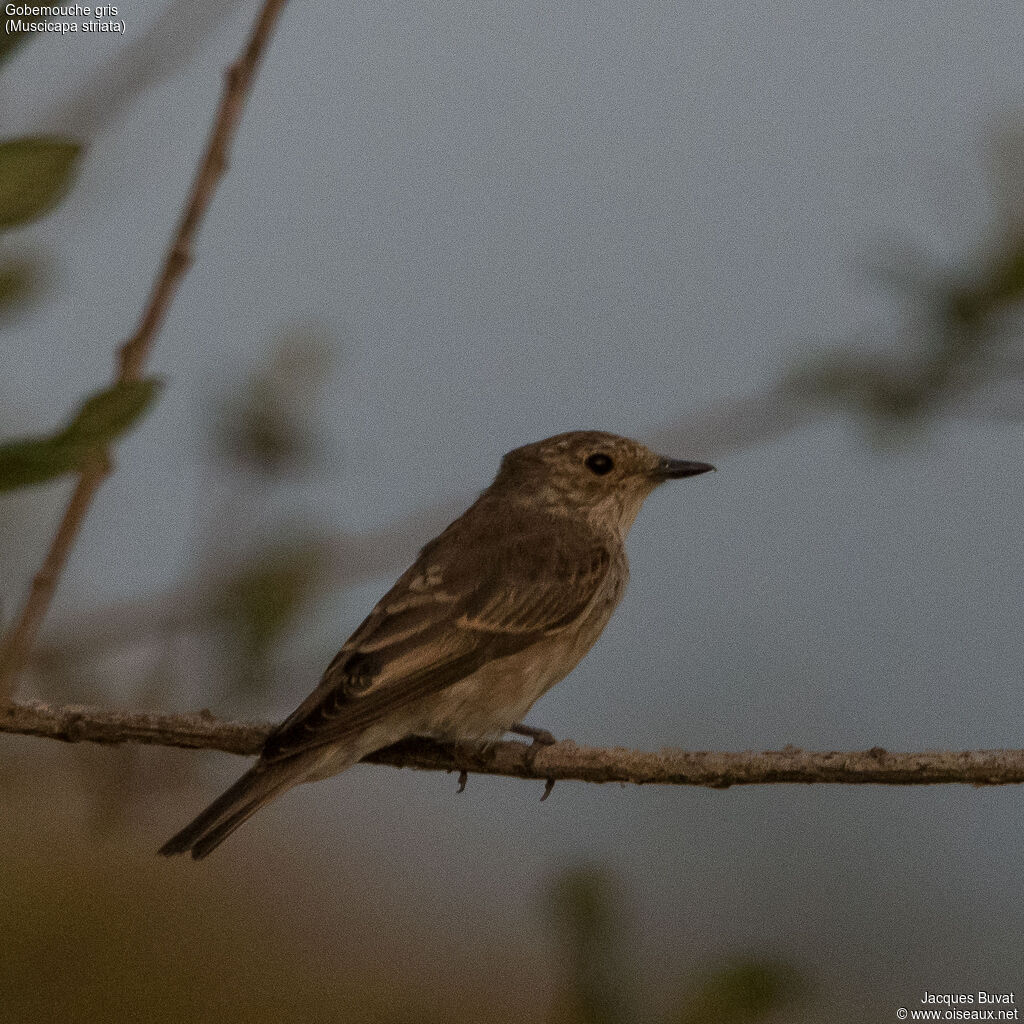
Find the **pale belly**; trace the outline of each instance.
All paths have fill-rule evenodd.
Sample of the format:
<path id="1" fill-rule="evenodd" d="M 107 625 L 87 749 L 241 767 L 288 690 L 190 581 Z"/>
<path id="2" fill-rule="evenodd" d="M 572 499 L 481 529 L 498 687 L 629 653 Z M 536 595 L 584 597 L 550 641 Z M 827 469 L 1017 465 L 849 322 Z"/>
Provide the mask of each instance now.
<path id="1" fill-rule="evenodd" d="M 571 634 L 562 633 L 535 644 L 516 654 L 494 661 L 467 678 L 424 701 L 421 722 L 415 733 L 449 741 L 496 738 L 506 732 L 511 725 L 522 721 L 535 702 L 553 686 L 567 676 L 589 651 L 605 627 L 621 597 L 625 581 L 621 585 L 599 596 L 581 623 Z"/>

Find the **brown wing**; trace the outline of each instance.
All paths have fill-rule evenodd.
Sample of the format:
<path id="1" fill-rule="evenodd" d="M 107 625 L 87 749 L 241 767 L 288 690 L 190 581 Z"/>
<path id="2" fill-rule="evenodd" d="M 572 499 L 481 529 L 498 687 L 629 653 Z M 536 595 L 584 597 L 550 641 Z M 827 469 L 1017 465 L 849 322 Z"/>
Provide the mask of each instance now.
<path id="1" fill-rule="evenodd" d="M 432 542 L 350 638 L 327 669 L 318 687 L 269 738 L 263 756 L 273 761 L 345 739 L 415 701 L 464 679 L 486 663 L 515 653 L 577 622 L 600 588 L 612 562 L 609 548 L 592 537 L 551 537 L 550 531 L 518 528 L 497 537 L 445 534 Z"/>

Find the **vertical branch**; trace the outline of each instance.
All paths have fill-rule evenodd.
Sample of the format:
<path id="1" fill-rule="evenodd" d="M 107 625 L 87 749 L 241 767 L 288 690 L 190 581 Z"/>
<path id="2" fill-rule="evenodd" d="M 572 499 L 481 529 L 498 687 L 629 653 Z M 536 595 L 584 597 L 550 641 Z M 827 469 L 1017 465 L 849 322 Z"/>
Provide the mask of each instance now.
<path id="1" fill-rule="evenodd" d="M 182 279 L 193 261 L 194 238 L 228 165 L 228 157 L 256 72 L 287 0 L 264 0 L 242 54 L 226 71 L 225 83 L 214 122 L 180 219 L 134 334 L 119 348 L 117 382 L 139 379 L 158 331 L 162 326 Z M 9 700 L 13 694 L 16 680 L 34 643 L 72 549 L 97 491 L 111 470 L 109 459 L 102 458 L 82 471 L 40 570 L 34 576 L 24 605 L 0 647 L 0 704 Z"/>

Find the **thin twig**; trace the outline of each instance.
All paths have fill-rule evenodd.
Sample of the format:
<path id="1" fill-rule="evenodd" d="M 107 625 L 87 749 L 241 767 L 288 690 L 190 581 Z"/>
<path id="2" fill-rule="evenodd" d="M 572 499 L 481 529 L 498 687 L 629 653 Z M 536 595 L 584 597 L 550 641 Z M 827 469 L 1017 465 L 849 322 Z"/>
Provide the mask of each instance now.
<path id="1" fill-rule="evenodd" d="M 227 69 L 224 89 L 203 157 L 200 162 L 184 209 L 136 330 L 119 351 L 117 383 L 138 379 L 182 278 L 192 262 L 194 237 L 209 207 L 215 191 L 228 166 L 227 158 L 256 72 L 286 0 L 265 0 L 241 56 Z M 33 579 L 26 601 L 0 648 L 0 703 L 11 697 L 18 676 L 32 648 L 82 524 L 96 494 L 110 470 L 109 460 L 103 459 L 82 471 L 43 563 Z"/>
<path id="2" fill-rule="evenodd" d="M 852 752 L 813 752 L 790 747 L 777 751 L 725 753 L 672 750 L 645 752 L 622 748 L 581 747 L 568 740 L 544 747 L 511 741 L 485 745 L 460 744 L 455 747 L 413 737 L 366 757 L 365 762 L 399 767 L 508 776 L 521 779 L 699 786 L 720 789 L 736 785 L 779 783 L 827 783 L 909 785 L 956 783 L 984 786 L 1024 783 L 1024 750 L 938 751 L 896 754 L 879 748 Z M 207 713 L 174 715 L 73 706 L 56 707 L 36 702 L 16 702 L 0 709 L 0 731 L 72 742 L 133 743 L 222 751 L 247 756 L 257 755 L 272 727 L 268 724 L 222 721 Z"/>

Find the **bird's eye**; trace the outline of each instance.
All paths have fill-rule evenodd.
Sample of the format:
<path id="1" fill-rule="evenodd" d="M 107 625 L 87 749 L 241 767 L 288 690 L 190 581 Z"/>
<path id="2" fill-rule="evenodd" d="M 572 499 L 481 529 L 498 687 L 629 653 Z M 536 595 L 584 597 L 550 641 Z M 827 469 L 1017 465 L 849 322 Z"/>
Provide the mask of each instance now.
<path id="1" fill-rule="evenodd" d="M 607 454 L 601 453 L 596 453 L 589 456 L 585 461 L 585 465 L 596 475 L 604 475 L 611 471 L 614 467 L 613 460 Z"/>

